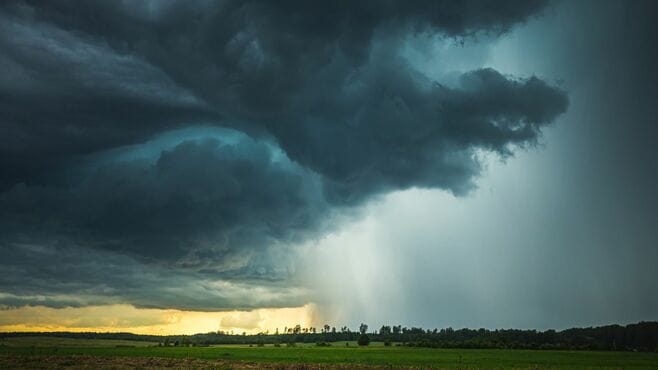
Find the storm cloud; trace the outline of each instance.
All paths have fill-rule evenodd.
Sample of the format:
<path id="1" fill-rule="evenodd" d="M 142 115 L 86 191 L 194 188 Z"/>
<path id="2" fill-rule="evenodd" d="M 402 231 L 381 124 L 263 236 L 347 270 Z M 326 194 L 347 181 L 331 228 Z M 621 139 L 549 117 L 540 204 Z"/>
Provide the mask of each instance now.
<path id="1" fill-rule="evenodd" d="M 8 273 L 0 279 L 0 302 L 12 305 L 40 302 L 51 306 L 75 304 L 60 297 L 78 295 L 81 306 L 93 302 L 121 302 L 150 307 L 172 307 L 204 310 L 304 304 L 304 289 L 296 279 L 291 247 L 340 226 L 341 218 L 380 194 L 415 187 L 444 189 L 458 195 L 470 192 L 482 167 L 477 153 L 490 152 L 508 158 L 517 148 L 535 145 L 543 129 L 568 108 L 566 92 L 536 77 L 514 77 L 489 68 L 474 69 L 448 81 L 436 81 L 414 68 L 402 51 L 406 41 L 439 36 L 456 42 L 494 39 L 543 10 L 543 1 L 508 2 L 472 1 L 343 2 L 322 4 L 303 2 L 90 2 L 7 2 L 0 10 L 0 64 L 6 72 L 0 78 L 0 248 L 5 256 L 0 265 Z"/>

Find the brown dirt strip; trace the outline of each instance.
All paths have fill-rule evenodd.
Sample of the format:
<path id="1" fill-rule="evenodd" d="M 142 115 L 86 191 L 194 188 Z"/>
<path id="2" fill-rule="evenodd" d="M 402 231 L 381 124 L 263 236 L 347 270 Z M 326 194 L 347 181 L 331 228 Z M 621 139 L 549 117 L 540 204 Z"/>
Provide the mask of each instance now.
<path id="1" fill-rule="evenodd" d="M 131 357 L 111 357 L 80 355 L 61 355 L 36 356 L 2 355 L 0 359 L 0 369 L 230 369 L 241 370 L 245 369 L 292 370 L 304 370 L 355 369 L 368 370 L 391 369 L 391 367 L 356 365 L 314 364 L 283 364 L 246 362 L 219 360 L 206 360 L 190 358 Z"/>

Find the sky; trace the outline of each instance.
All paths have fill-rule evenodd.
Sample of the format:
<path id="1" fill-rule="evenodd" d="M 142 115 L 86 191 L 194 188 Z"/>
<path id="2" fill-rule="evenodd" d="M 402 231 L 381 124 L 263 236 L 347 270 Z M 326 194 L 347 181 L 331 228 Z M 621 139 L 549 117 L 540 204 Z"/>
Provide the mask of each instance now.
<path id="1" fill-rule="evenodd" d="M 344 326 L 395 324 L 426 327 L 559 328 L 658 320 L 658 145 L 657 5 L 650 1 L 391 1 L 319 3 L 288 1 L 163 1 L 99 1 L 90 3 L 10 1 L 0 6 L 0 234 L 0 330 L 127 331 L 160 334 L 193 333 L 217 330 L 257 332 L 299 324 Z"/>

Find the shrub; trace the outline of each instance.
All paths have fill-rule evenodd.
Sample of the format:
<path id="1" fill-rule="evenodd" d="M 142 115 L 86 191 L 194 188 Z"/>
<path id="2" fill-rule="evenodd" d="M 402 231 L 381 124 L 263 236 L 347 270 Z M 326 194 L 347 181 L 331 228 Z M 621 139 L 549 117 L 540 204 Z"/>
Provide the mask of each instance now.
<path id="1" fill-rule="evenodd" d="M 367 334 L 361 334 L 358 339 L 356 343 L 360 346 L 368 346 L 370 342 L 370 339 Z"/>

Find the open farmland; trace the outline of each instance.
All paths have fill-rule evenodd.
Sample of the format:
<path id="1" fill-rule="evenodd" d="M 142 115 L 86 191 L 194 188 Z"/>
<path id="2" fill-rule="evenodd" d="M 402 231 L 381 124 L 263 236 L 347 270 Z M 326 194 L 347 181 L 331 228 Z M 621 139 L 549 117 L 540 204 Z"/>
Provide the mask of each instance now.
<path id="1" fill-rule="evenodd" d="M 337 345 L 322 347 L 303 345 L 292 347 L 225 345 L 206 347 L 157 347 L 144 342 L 51 338 L 26 338 L 6 338 L 0 350 L 0 367 L 46 368 L 77 367 L 107 367 L 130 368 L 140 367 L 161 368 L 173 367 L 180 368 L 366 368 L 520 368 L 547 369 L 589 369 L 593 368 L 624 369 L 658 369 L 658 353 L 577 351 L 521 350 L 497 350 L 412 348 L 397 346 L 387 347 L 374 345 L 367 347 Z"/>

